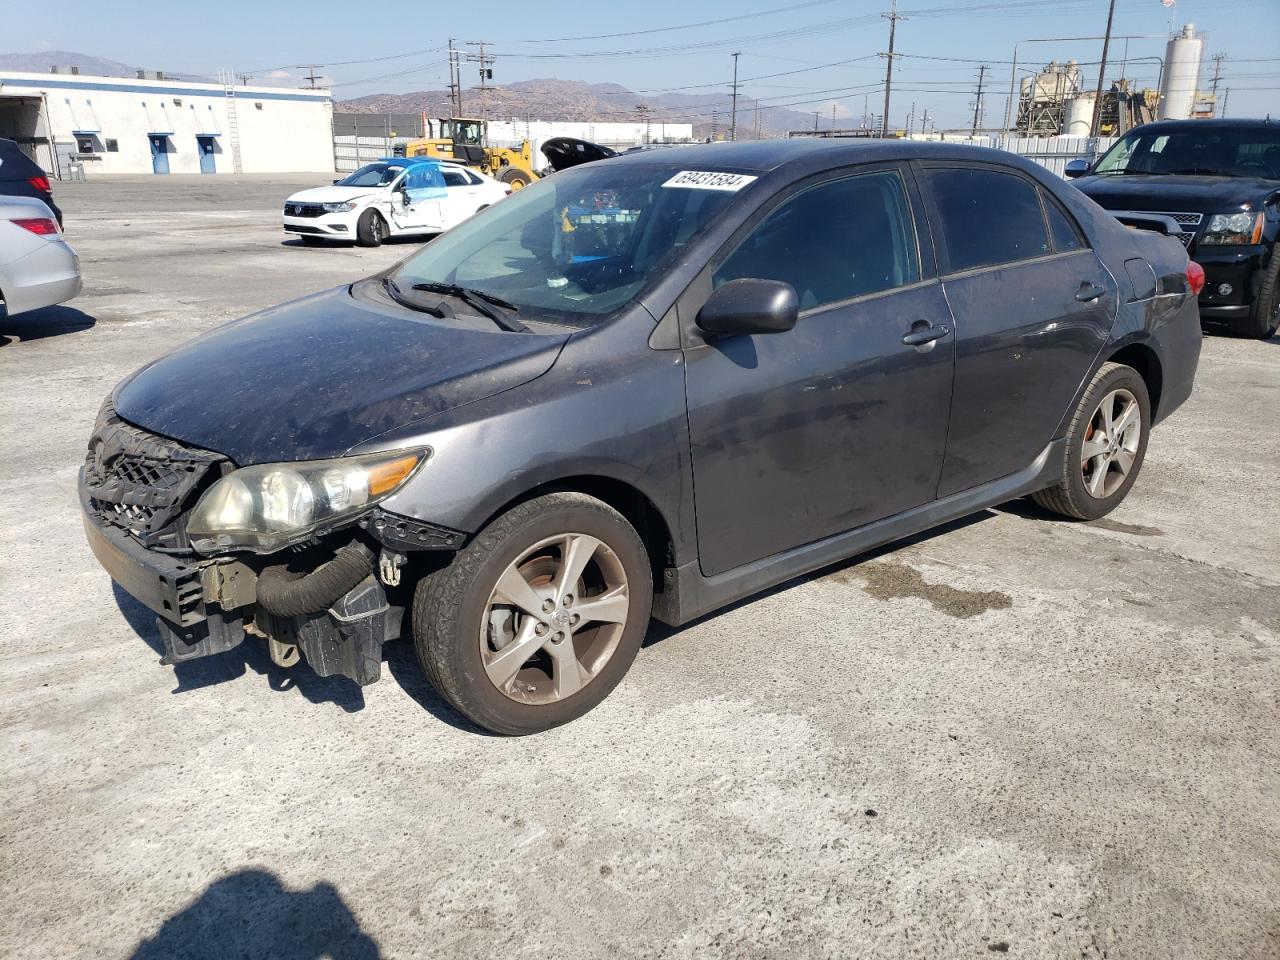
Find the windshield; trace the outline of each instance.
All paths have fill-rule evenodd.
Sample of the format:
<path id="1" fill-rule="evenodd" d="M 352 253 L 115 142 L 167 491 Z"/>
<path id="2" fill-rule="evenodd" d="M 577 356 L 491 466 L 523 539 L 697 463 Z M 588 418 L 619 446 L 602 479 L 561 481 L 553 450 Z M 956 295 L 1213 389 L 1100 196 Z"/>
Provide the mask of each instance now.
<path id="1" fill-rule="evenodd" d="M 732 202 L 733 191 L 665 186 L 680 169 L 669 165 L 620 165 L 604 160 L 550 176 L 510 196 L 478 216 L 444 234 L 402 264 L 392 276 L 403 290 L 421 282 L 447 283 L 478 290 L 516 305 L 524 316 L 581 326 L 592 324 L 624 306 L 680 256 L 685 248 Z"/>
<path id="2" fill-rule="evenodd" d="M 1241 127 L 1237 128 L 1205 127 L 1160 133 L 1135 131 L 1116 143 L 1097 165 L 1093 173 L 1104 175 L 1134 174 L 1161 175 L 1179 174 L 1280 179 L 1280 128 Z"/>
<path id="3" fill-rule="evenodd" d="M 376 187 L 390 185 L 404 170 L 405 166 L 381 162 L 375 162 L 361 167 L 346 177 L 338 181 L 338 185 L 364 187 Z"/>

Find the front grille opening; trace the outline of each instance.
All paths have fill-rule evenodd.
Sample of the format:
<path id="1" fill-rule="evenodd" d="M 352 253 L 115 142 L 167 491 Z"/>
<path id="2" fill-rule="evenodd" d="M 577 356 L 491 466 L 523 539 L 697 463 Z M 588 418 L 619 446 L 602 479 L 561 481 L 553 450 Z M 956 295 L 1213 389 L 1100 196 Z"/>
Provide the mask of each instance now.
<path id="1" fill-rule="evenodd" d="M 146 546 L 186 548 L 185 516 L 204 491 L 222 472 L 212 467 L 228 462 L 219 454 L 192 448 L 141 429 L 111 415 L 91 439 L 85 467 L 85 485 L 93 511 L 101 521 L 125 529 Z"/>

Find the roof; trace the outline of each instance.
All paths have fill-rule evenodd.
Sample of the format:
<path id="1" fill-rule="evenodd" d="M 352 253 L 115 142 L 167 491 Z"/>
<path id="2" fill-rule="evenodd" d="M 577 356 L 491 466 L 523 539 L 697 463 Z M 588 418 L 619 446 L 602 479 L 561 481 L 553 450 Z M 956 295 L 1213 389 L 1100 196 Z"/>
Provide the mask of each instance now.
<path id="1" fill-rule="evenodd" d="M 796 138 L 740 142 L 722 142 L 674 147 L 658 151 L 638 151 L 610 159 L 609 163 L 680 165 L 686 164 L 703 169 L 722 168 L 731 172 L 762 174 L 790 166 L 815 168 L 904 159 L 969 159 L 1023 166 L 1016 155 L 990 148 L 944 142 L 889 139 L 818 139 Z"/>
<path id="2" fill-rule="evenodd" d="M 406 166 L 422 164 L 433 165 L 441 165 L 443 161 L 435 158 L 425 157 L 407 157 L 392 156 L 388 157 L 381 157 L 371 162 L 378 162 Z"/>
<path id="3" fill-rule="evenodd" d="M 1147 131 L 1182 130 L 1193 129 L 1198 130 L 1251 129 L 1268 128 L 1280 130 L 1280 120 L 1268 118 L 1263 119 L 1251 118 L 1207 118 L 1205 119 L 1185 119 L 1156 121 L 1132 129 Z"/>

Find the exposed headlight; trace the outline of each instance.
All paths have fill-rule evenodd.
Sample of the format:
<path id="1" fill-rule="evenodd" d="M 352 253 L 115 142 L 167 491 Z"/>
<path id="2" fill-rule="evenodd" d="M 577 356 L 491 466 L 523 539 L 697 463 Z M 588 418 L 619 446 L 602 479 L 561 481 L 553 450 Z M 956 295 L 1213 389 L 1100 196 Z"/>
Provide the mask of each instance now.
<path id="1" fill-rule="evenodd" d="M 1205 234 L 1201 241 L 1202 244 L 1256 244 L 1260 242 L 1265 218 L 1263 213 L 1234 213 L 1230 214 L 1216 214 L 1211 217 Z"/>
<path id="2" fill-rule="evenodd" d="M 201 497 L 188 518 L 187 531 L 193 547 L 204 554 L 232 549 L 266 553 L 306 539 L 318 530 L 355 517 L 402 486 L 429 456 L 430 450 L 418 449 L 295 463 L 262 464 L 241 468 L 215 482 Z"/>
<path id="3" fill-rule="evenodd" d="M 349 201 L 347 202 L 321 203 L 321 205 L 324 211 L 328 213 L 341 212 L 347 212 L 356 208 L 356 203 Z"/>

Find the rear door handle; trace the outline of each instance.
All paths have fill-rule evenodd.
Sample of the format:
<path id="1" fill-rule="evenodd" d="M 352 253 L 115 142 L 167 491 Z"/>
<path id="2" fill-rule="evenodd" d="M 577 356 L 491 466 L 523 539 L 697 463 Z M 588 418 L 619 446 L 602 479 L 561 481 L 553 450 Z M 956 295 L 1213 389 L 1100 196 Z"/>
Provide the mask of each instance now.
<path id="1" fill-rule="evenodd" d="M 944 337 L 950 333 L 950 327 L 946 325 L 935 325 L 914 329 L 902 337 L 902 344 L 912 346 L 920 346 L 931 343 Z"/>
<path id="2" fill-rule="evenodd" d="M 1081 286 L 1075 296 L 1076 300 L 1082 302 L 1091 302 L 1103 296 L 1107 291 L 1105 287 L 1089 284 L 1086 280 Z"/>

